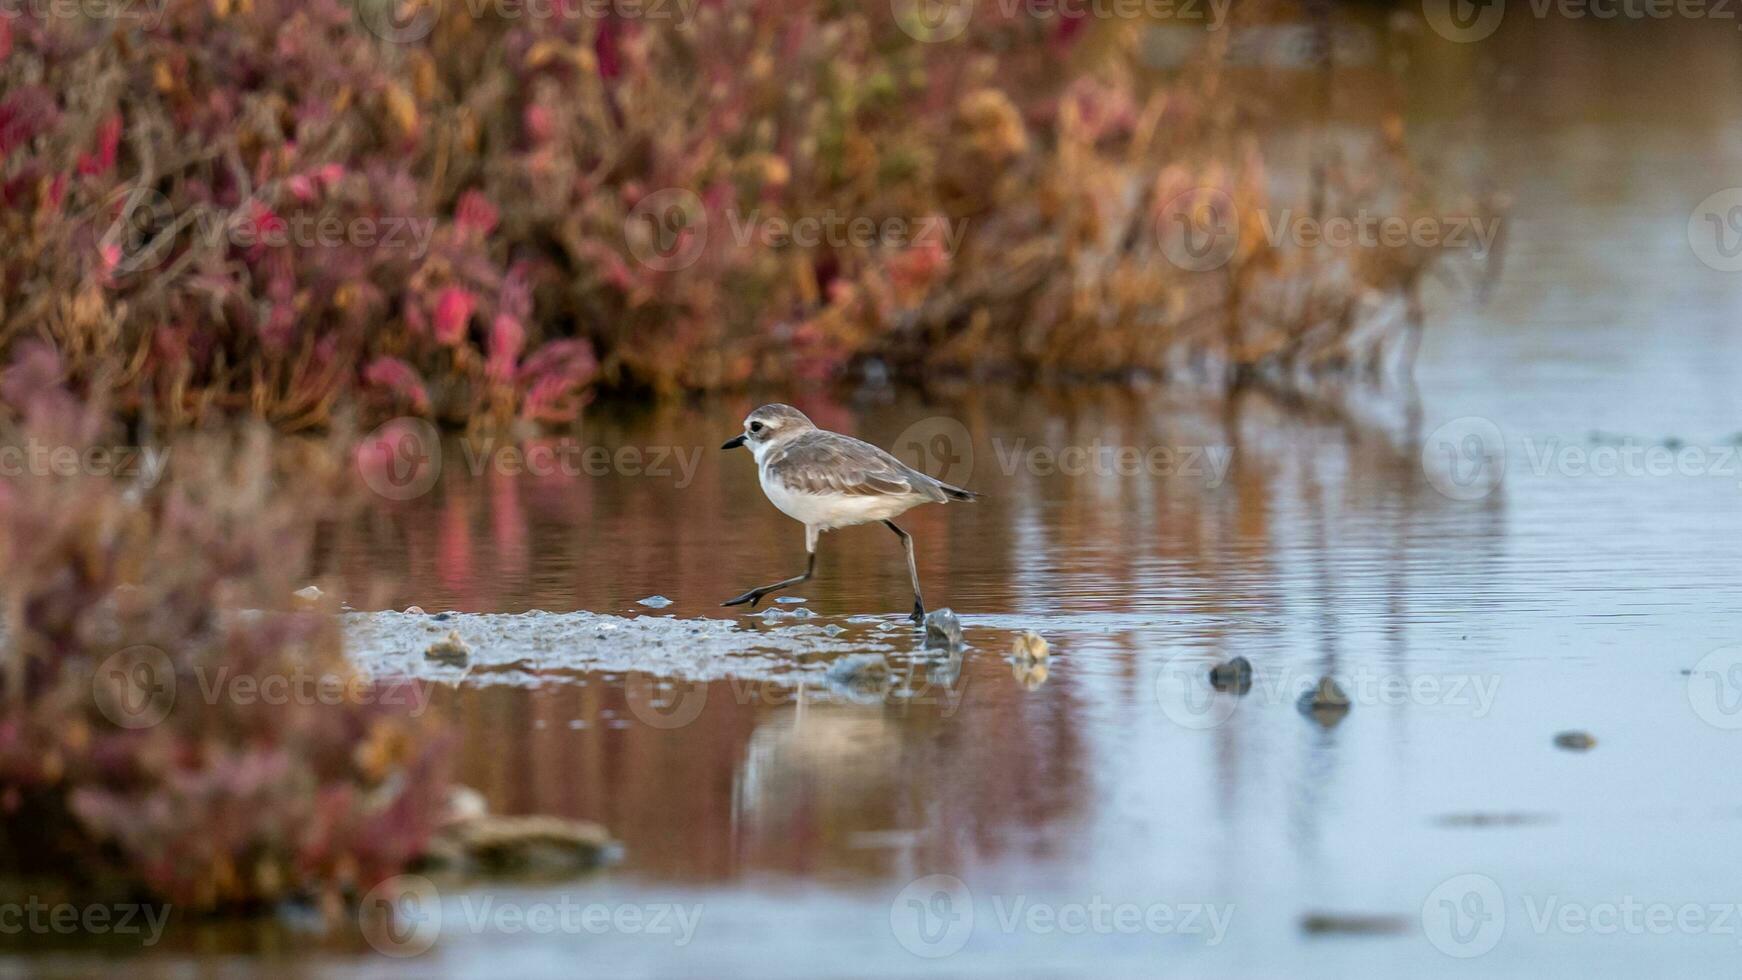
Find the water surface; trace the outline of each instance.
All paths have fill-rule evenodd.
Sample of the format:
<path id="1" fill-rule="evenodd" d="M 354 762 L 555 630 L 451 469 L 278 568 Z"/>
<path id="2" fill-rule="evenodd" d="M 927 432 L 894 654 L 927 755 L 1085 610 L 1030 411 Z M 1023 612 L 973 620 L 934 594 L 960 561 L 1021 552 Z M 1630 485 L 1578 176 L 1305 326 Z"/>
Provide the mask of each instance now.
<path id="1" fill-rule="evenodd" d="M 465 463 L 478 444 L 446 446 L 444 479 L 425 497 L 382 505 L 334 546 L 359 608 L 734 618 L 745 631 L 837 626 L 818 662 L 862 648 L 886 651 L 898 670 L 891 692 L 852 697 L 814 675 L 745 682 L 731 668 L 695 682 L 682 670 L 566 669 L 560 644 L 506 677 L 482 672 L 439 697 L 460 726 L 459 774 L 502 812 L 556 813 L 598 821 L 625 843 L 620 865 L 575 885 L 445 895 L 441 941 L 414 962 L 420 971 L 745 976 L 1142 974 L 1383 975 L 1719 973 L 1736 962 L 1741 925 L 1594 927 L 1624 903 L 1714 910 L 1741 901 L 1742 784 L 1724 775 L 1742 737 L 1722 707 L 1697 710 L 1687 675 L 1708 653 L 1739 641 L 1742 359 L 1739 280 L 1698 262 L 1686 236 L 1690 212 L 1742 171 L 1734 37 L 1667 24 L 1621 36 L 1599 25 L 1543 25 L 1557 43 L 1499 40 L 1471 51 L 1478 64 L 1421 65 L 1405 109 L 1427 151 L 1502 174 L 1514 197 L 1504 278 L 1486 303 L 1438 288 L 1415 385 L 1287 397 L 1257 389 L 1228 398 L 1180 390 L 985 390 L 790 396 L 820 424 L 898 449 L 986 499 L 909 513 L 929 605 L 961 613 L 970 647 L 954 662 L 916 652 L 900 544 L 879 526 L 826 534 L 815 580 L 793 591 L 810 618 L 771 622 L 717 603 L 803 568 L 803 531 L 762 499 L 748 455 L 717 450 L 756 399 L 592 413 L 573 438 L 620 454 L 600 473 L 528 475 Z M 480 896 L 520 909 L 568 903 L 701 909 L 689 940 L 634 929 L 534 933 L 466 924 Z M 1325 675 L 1339 679 L 1356 703 L 1329 726 L 1296 710 L 1295 695 Z M 1244 697 L 1208 691 L 1204 672 L 1235 655 L 1254 663 L 1259 680 Z M 1041 632 L 1054 651 L 1043 677 L 1009 662 L 1012 635 Z M 1316 915 L 1380 917 L 1362 936 L 1309 929 Z M 386 971 L 391 964 L 333 951 L 315 965 L 339 973 Z M 1598 739 L 1585 754 L 1556 748 L 1555 734 L 1576 728 Z M 1068 932 L 1033 906 L 1110 925 Z M 1654 473 L 1651 461 L 1692 447 L 1700 461 Z"/>

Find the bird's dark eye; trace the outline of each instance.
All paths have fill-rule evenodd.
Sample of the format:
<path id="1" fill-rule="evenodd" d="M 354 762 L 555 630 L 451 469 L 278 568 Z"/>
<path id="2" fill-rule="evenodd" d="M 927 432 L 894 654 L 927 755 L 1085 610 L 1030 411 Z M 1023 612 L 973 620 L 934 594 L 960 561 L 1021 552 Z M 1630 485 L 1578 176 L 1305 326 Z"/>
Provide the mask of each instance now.
<path id="1" fill-rule="evenodd" d="M 762 431 L 764 427 L 763 423 L 759 421 L 750 423 L 749 430 L 754 433 Z"/>

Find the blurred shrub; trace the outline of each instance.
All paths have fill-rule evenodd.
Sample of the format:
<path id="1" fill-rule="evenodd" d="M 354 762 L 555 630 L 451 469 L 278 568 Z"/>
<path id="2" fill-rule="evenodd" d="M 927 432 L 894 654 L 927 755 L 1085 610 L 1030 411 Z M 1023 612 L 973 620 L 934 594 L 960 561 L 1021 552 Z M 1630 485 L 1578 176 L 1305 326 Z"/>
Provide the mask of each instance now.
<path id="1" fill-rule="evenodd" d="M 1164 90 L 1145 90 L 1128 67 L 1139 24 L 1035 19 L 979 3 L 960 37 L 925 44 L 924 4 L 732 0 L 647 5 L 669 16 L 604 16 L 587 0 L 355 0 L 166 0 L 145 16 L 87 19 L 0 16 L 0 344 L 36 336 L 54 343 L 75 379 L 114 378 L 117 407 L 177 422 L 243 409 L 290 429 L 326 424 L 339 404 L 460 419 L 569 419 L 598 388 L 667 392 L 832 377 L 859 361 L 911 376 L 940 372 L 1075 376 L 1167 371 L 1173 358 L 1349 364 L 1373 353 L 1348 322 L 1360 297 L 1397 291 L 1404 277 L 1310 254 L 1281 257 L 1255 233 L 1208 269 L 1169 260 L 1162 239 L 1169 221 L 1251 223 L 1264 204 L 1264 173 L 1241 106 L 1213 56 Z M 820 236 L 768 234 L 809 221 Z M 1411 276 L 1424 257 L 1396 254 Z"/>
<path id="2" fill-rule="evenodd" d="M 0 485 L 0 562 L 4 562 L 5 653 L 0 678 L 0 873 L 75 881 L 90 894 L 148 894 L 191 911 L 239 911 L 295 898 L 335 908 L 421 854 L 446 799 L 443 736 L 405 687 L 360 677 L 342 656 L 335 615 L 291 608 L 292 590 L 307 571 L 315 521 L 346 480 L 340 454 L 252 433 L 175 442 L 173 476 L 157 486 L 77 473 L 80 468 L 24 463 Z M 114 436 L 101 418 L 54 384 L 61 367 L 40 349 L 6 372 L 4 396 L 25 409 L 25 431 L 7 434 L 6 445 L 49 447 L 80 454 Z"/>

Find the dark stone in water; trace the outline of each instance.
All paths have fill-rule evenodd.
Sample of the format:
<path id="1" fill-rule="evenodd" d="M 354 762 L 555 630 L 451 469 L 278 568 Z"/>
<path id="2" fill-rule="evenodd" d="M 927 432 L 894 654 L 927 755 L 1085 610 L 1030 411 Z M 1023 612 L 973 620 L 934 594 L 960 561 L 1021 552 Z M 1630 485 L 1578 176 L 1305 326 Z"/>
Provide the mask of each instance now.
<path id="1" fill-rule="evenodd" d="M 1596 746 L 1596 739 L 1587 732 L 1579 731 L 1565 731 L 1557 734 L 1554 738 L 1554 746 L 1571 751 L 1586 751 Z"/>
<path id="2" fill-rule="evenodd" d="M 1401 916 L 1330 913 L 1310 913 L 1302 917 L 1300 925 L 1303 932 L 1315 935 L 1331 934 L 1350 935 L 1391 935 L 1408 931 L 1410 920 Z"/>
<path id="3" fill-rule="evenodd" d="M 569 876 L 601 866 L 612 859 L 618 847 L 601 825 L 551 816 L 504 816 L 484 815 L 445 830 L 429 857 L 436 866 L 457 866 L 458 870 L 487 875 L 519 875 L 541 878 Z"/>
<path id="4" fill-rule="evenodd" d="M 948 650 L 961 646 L 963 641 L 962 628 L 958 618 L 949 608 L 942 608 L 929 613 L 924 620 L 925 633 L 924 648 Z"/>
<path id="5" fill-rule="evenodd" d="M 1350 710 L 1351 703 L 1346 693 L 1330 676 L 1324 676 L 1315 687 L 1302 695 L 1297 705 L 1300 711 L 1326 728 L 1335 727 Z"/>
<path id="6" fill-rule="evenodd" d="M 1477 828 L 1524 826 L 1545 824 L 1553 822 L 1555 818 L 1552 814 L 1525 812 L 1471 812 L 1447 814 L 1435 818 L 1434 823 L 1442 827 Z"/>
<path id="7" fill-rule="evenodd" d="M 1209 675 L 1210 684 L 1217 691 L 1242 695 L 1251 691 L 1253 670 L 1249 660 L 1242 656 L 1238 656 L 1229 661 L 1212 666 Z"/>

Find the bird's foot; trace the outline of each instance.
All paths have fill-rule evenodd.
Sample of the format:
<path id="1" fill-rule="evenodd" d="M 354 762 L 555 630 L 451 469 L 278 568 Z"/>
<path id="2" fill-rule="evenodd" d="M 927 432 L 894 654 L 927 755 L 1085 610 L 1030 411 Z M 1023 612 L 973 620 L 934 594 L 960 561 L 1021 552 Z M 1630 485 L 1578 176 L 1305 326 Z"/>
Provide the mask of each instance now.
<path id="1" fill-rule="evenodd" d="M 923 625 L 925 618 L 925 610 L 920 602 L 916 600 L 913 610 L 909 618 L 916 625 Z"/>
<path id="2" fill-rule="evenodd" d="M 759 588 L 748 591 L 741 595 L 723 602 L 722 607 L 741 605 L 748 603 L 751 609 L 755 608 L 762 598 L 767 595 L 767 591 Z"/>

